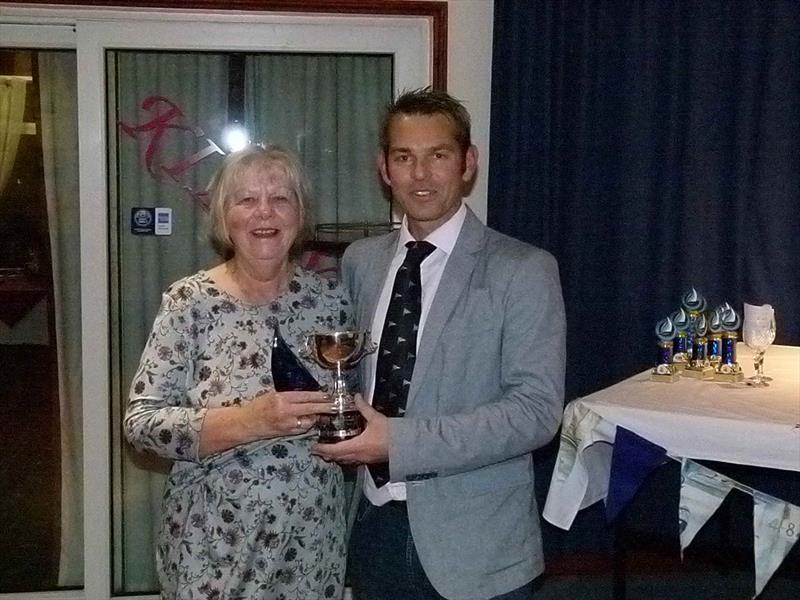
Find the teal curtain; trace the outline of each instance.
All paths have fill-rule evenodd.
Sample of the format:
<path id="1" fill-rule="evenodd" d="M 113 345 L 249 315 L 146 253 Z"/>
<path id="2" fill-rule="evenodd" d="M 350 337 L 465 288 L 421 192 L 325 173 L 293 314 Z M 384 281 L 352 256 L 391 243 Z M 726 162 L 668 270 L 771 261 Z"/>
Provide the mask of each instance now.
<path id="1" fill-rule="evenodd" d="M 122 439 L 119 424 L 131 381 L 165 288 L 175 280 L 215 263 L 216 258 L 206 238 L 206 214 L 192 194 L 203 190 L 223 156 L 219 153 L 211 154 L 180 173 L 166 172 L 208 146 L 208 136 L 219 133 L 227 121 L 227 56 L 222 54 L 198 53 L 118 51 L 109 56 L 108 69 L 110 96 L 116 102 L 109 112 L 116 120 L 109 126 L 116 133 L 110 159 L 111 186 L 114 252 L 111 261 L 116 283 L 115 349 L 118 355 L 115 404 L 114 543 L 115 589 L 120 592 L 147 592 L 158 588 L 154 562 L 154 541 L 157 534 L 161 495 L 168 463 L 134 453 Z M 131 212 L 134 207 L 164 207 L 173 209 L 173 233 L 169 236 L 132 235 Z M 147 126 L 160 117 L 168 126 L 156 140 L 157 127 Z M 148 98 L 158 99 L 143 107 Z"/>
<path id="2" fill-rule="evenodd" d="M 390 204 L 381 200 L 382 192 L 375 163 L 378 147 L 380 116 L 392 97 L 392 57 L 383 55 L 260 54 L 247 56 L 245 72 L 245 121 L 252 131 L 253 142 L 278 143 L 293 149 L 300 155 L 312 183 L 314 194 L 310 208 L 312 225 L 323 223 L 384 223 L 390 221 Z"/>
<path id="3" fill-rule="evenodd" d="M 58 582 L 60 586 L 79 586 L 83 584 L 83 527 L 82 408 L 80 246 L 80 233 L 78 173 L 78 129 L 76 53 L 71 50 L 38 53 L 44 177 L 52 259 L 54 311 L 58 367 L 61 457 L 61 537 Z"/>

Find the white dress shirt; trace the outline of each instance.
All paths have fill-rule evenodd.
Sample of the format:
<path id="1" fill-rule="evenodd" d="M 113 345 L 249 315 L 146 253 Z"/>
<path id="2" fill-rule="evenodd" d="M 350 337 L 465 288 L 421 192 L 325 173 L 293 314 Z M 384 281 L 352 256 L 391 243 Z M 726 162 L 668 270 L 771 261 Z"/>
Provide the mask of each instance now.
<path id="1" fill-rule="evenodd" d="M 417 336 L 417 349 L 423 334 L 424 325 L 448 259 L 458 238 L 467 213 L 466 207 L 463 203 L 458 211 L 447 221 L 424 239 L 437 247 L 422 263 L 420 270 L 422 290 L 421 295 L 421 313 Z M 390 264 L 376 308 L 372 323 L 372 339 L 379 347 L 381 334 L 396 274 L 405 259 L 407 249 L 405 244 L 416 239 L 408 232 L 407 219 L 404 217 L 395 254 Z M 404 482 L 389 482 L 381 488 L 377 488 L 368 470 L 364 487 L 365 496 L 375 505 L 380 506 L 392 500 L 406 500 L 406 486 Z M 364 390 L 370 390 L 365 399 L 371 403 L 375 382 L 375 375 L 378 352 L 367 356 L 366 373 L 367 385 Z"/>

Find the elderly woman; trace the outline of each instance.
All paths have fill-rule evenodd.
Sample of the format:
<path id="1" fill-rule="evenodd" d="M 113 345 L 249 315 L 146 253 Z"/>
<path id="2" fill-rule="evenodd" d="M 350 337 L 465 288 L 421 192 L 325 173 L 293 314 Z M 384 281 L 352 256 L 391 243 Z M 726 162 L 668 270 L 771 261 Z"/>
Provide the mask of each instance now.
<path id="1" fill-rule="evenodd" d="M 276 392 L 270 368 L 273 336 L 278 336 L 296 353 L 307 333 L 345 328 L 350 320 L 348 300 L 337 285 L 299 267 L 292 259 L 303 228 L 307 185 L 297 158 L 279 147 L 250 148 L 228 156 L 209 186 L 212 241 L 226 262 L 177 281 L 166 290 L 132 385 L 123 427 L 133 447 L 175 460 L 163 496 L 161 529 L 156 556 L 163 598 L 274 599 L 338 598 L 342 595 L 345 558 L 345 527 L 343 478 L 340 467 L 310 454 L 316 415 L 330 408 L 321 392 Z M 313 364 L 304 365 L 319 382 L 324 374 Z"/>

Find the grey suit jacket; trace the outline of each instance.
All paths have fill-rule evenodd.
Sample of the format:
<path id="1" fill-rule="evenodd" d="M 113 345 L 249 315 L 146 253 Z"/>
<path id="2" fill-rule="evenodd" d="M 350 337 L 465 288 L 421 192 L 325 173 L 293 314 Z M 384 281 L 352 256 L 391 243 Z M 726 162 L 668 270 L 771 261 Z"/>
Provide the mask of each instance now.
<path id="1" fill-rule="evenodd" d="M 429 579 L 440 594 L 449 599 L 482 599 L 505 593 L 525 584 L 543 571 L 540 527 L 535 496 L 531 451 L 547 443 L 556 432 L 562 415 L 565 360 L 565 318 L 557 265 L 551 254 L 488 229 L 470 210 L 445 270 L 422 332 L 404 418 L 391 419 L 389 461 L 392 481 L 406 481 L 409 523 L 419 557 Z M 380 292 L 398 240 L 398 231 L 383 236 L 361 240 L 349 246 L 342 260 L 342 277 L 352 296 L 358 327 L 369 330 Z M 361 492 L 363 480 L 359 477 L 356 497 Z"/>

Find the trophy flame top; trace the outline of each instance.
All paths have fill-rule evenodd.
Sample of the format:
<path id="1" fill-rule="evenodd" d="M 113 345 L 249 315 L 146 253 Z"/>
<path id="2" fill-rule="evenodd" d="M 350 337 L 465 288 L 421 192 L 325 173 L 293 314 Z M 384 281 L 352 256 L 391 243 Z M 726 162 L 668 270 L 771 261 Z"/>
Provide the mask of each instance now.
<path id="1" fill-rule="evenodd" d="M 702 295 L 698 293 L 693 286 L 690 291 L 686 292 L 682 297 L 681 301 L 682 303 L 682 307 L 691 312 L 701 312 L 705 310 L 706 306 L 706 300 Z"/>
<path id="2" fill-rule="evenodd" d="M 712 312 L 708 321 L 708 330 L 713 334 L 718 334 L 723 331 L 722 327 L 721 316 L 722 307 L 716 307 Z"/>
<path id="3" fill-rule="evenodd" d="M 705 337 L 708 331 L 708 325 L 706 317 L 704 314 L 700 314 L 695 321 L 694 326 L 695 334 L 700 337 Z"/>
<path id="4" fill-rule="evenodd" d="M 682 306 L 670 316 L 670 317 L 677 332 L 686 332 L 689 327 L 689 315 Z"/>
<path id="5" fill-rule="evenodd" d="M 741 316 L 727 303 L 725 303 L 725 310 L 721 314 L 721 323 L 723 330 L 728 332 L 735 331 L 741 326 Z"/>
<path id="6" fill-rule="evenodd" d="M 674 324 L 670 317 L 666 317 L 657 323 L 655 330 L 657 336 L 659 340 L 664 341 L 672 340 L 675 336 L 676 332 Z"/>

